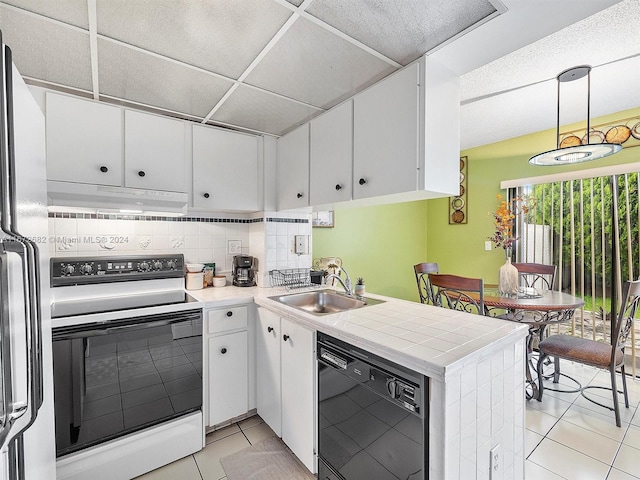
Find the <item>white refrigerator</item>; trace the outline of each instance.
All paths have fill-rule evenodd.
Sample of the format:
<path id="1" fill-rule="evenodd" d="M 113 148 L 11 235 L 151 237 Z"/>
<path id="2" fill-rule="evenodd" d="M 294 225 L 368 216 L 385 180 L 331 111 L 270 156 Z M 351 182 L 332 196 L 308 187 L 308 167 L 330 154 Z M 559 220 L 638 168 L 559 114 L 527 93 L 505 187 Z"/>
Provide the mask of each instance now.
<path id="1" fill-rule="evenodd" d="M 0 99 L 0 329 L 0 480 L 55 480 L 55 446 L 49 286 L 48 232 L 46 186 L 45 125 L 43 115 L 13 63 L 10 49 L 4 44 L 0 31 L 0 77 L 2 89 Z"/>

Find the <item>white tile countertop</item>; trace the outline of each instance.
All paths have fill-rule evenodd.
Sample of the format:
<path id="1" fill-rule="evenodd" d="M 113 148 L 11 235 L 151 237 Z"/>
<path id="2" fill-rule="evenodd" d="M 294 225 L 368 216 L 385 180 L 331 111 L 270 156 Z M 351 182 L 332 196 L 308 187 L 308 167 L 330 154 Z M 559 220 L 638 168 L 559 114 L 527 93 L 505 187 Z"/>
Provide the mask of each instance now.
<path id="1" fill-rule="evenodd" d="M 525 338 L 529 329 L 526 325 L 485 316 L 476 315 L 373 294 L 365 296 L 385 301 L 384 303 L 322 316 L 317 316 L 275 301 L 268 297 L 304 291 L 289 292 L 282 288 L 240 287 L 226 286 L 187 291 L 195 298 L 204 303 L 206 308 L 222 307 L 253 302 L 282 316 L 318 331 L 328 334 L 405 366 L 430 377 L 444 380 L 447 376 L 458 373 L 473 355 L 487 354 L 490 350 L 500 350 Z"/>

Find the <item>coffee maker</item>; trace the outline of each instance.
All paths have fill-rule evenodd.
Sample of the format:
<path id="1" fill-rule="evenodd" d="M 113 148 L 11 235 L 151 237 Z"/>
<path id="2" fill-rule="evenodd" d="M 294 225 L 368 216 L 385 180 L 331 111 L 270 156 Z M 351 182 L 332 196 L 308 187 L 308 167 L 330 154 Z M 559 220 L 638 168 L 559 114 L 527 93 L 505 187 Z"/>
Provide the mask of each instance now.
<path id="1" fill-rule="evenodd" d="M 247 255 L 236 255 L 233 259 L 232 273 L 233 275 L 233 285 L 242 287 L 255 286 L 255 274 L 256 260 L 254 257 Z"/>

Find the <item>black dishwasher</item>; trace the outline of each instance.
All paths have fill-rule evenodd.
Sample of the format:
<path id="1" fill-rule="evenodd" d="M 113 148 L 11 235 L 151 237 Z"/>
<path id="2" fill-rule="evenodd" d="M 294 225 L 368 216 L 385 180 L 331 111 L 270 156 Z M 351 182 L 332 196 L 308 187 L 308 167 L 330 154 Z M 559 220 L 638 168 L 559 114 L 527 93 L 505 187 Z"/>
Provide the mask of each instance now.
<path id="1" fill-rule="evenodd" d="M 392 362 L 319 332 L 317 348 L 318 372 L 318 480 L 428 480 L 428 378 Z"/>

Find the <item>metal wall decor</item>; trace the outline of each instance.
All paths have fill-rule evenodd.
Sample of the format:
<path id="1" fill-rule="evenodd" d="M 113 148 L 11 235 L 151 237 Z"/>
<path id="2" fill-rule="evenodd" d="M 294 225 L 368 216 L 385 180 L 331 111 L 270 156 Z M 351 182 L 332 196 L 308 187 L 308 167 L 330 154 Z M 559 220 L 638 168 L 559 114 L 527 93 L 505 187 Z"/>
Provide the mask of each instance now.
<path id="1" fill-rule="evenodd" d="M 619 144 L 626 148 L 640 146 L 640 116 L 636 116 L 621 119 L 608 123 L 592 126 L 588 135 L 585 129 L 580 129 L 569 131 L 561 132 L 561 147 L 585 144 L 585 143 L 596 144 L 606 142 L 614 144 Z"/>
<path id="2" fill-rule="evenodd" d="M 467 167 L 468 159 L 466 156 L 460 158 L 460 187 L 459 196 L 449 197 L 449 224 L 467 224 Z"/>

